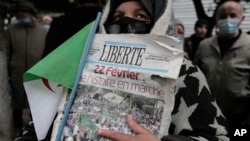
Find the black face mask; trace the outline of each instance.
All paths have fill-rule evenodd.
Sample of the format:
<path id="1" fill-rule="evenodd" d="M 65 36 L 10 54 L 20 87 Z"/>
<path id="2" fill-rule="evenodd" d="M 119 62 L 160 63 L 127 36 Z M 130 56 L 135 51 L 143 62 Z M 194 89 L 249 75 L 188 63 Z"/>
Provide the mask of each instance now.
<path id="1" fill-rule="evenodd" d="M 142 21 L 127 17 L 124 17 L 120 19 L 119 20 L 112 23 L 109 23 L 104 25 L 107 33 L 114 33 L 112 34 L 119 33 L 129 33 L 144 34 L 149 33 L 151 28 L 151 25 L 149 21 Z"/>

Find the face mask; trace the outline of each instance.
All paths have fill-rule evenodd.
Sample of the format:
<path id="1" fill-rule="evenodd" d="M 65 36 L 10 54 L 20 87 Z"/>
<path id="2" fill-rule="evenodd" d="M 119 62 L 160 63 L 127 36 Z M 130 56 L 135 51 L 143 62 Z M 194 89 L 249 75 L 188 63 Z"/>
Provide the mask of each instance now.
<path id="1" fill-rule="evenodd" d="M 142 21 L 127 17 L 124 17 L 120 19 L 119 20 L 112 23 L 106 24 L 104 25 L 106 29 L 107 33 L 130 33 L 145 34 L 150 32 L 151 26 L 149 21 Z"/>
<path id="2" fill-rule="evenodd" d="M 27 18 L 19 18 L 17 19 L 17 23 L 21 24 L 25 24 L 23 25 L 28 24 L 31 22 L 30 18 L 26 17 Z"/>
<path id="3" fill-rule="evenodd" d="M 182 42 L 184 42 L 184 37 L 178 36 L 176 37 Z"/>
<path id="4" fill-rule="evenodd" d="M 230 34 L 228 35 L 233 34 L 236 32 L 237 32 L 238 29 L 239 21 L 238 19 L 222 19 L 224 20 L 219 20 L 217 24 L 218 28 L 219 28 L 219 32 L 225 34 Z"/>
<path id="5" fill-rule="evenodd" d="M 45 24 L 44 23 L 43 28 L 46 28 L 44 29 L 49 30 L 50 26 L 51 25 Z"/>

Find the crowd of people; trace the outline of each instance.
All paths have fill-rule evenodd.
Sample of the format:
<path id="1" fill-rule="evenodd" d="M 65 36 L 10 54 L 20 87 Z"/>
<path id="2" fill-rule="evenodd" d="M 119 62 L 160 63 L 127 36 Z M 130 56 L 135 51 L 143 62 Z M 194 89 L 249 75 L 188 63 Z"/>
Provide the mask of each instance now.
<path id="1" fill-rule="evenodd" d="M 232 140 L 250 140 L 249 133 L 241 138 L 235 138 L 235 132 L 239 129 L 245 129 L 250 132 L 250 102 L 250 35 L 242 31 L 240 26 L 244 20 L 243 9 L 239 3 L 235 1 L 227 1 L 220 5 L 215 14 L 216 27 L 216 34 L 208 37 L 209 22 L 205 19 L 198 19 L 194 25 L 194 33 L 188 37 L 185 37 L 185 26 L 180 19 L 175 19 L 171 4 L 173 0 L 157 0 L 153 1 L 143 0 L 109 0 L 104 3 L 100 0 L 75 0 L 75 7 L 70 11 L 59 17 L 44 16 L 39 18 L 39 12 L 31 2 L 27 1 L 23 1 L 16 7 L 16 19 L 5 29 L 1 26 L 0 47 L 0 79 L 1 112 L 6 114 L 5 118 L 1 113 L 0 119 L 0 140 L 13 140 L 17 141 L 28 140 L 36 140 L 35 132 L 28 134 L 24 134 L 25 126 L 32 121 L 32 116 L 30 112 L 26 94 L 23 85 L 23 74 L 29 69 L 86 25 L 94 20 L 98 12 L 103 12 L 97 33 L 104 34 L 137 34 L 168 35 L 177 37 L 183 44 L 184 57 L 176 83 L 174 107 L 171 114 L 172 118 L 168 133 L 164 136 L 159 138 L 148 129 L 137 123 L 136 118 L 128 114 L 127 121 L 128 127 L 136 134 L 132 136 L 123 134 L 114 130 L 100 129 L 98 135 L 117 141 L 132 140 L 142 141 L 146 140 L 157 141 L 173 141 L 202 140 L 217 141 L 221 140 L 225 141 Z M 76 101 L 83 105 L 92 102 L 90 101 L 86 102 L 87 97 L 82 101 Z M 49 135 L 45 140 L 49 140 Z M 129 27 L 134 30 L 128 30 Z"/>
<path id="2" fill-rule="evenodd" d="M 69 133 L 71 134 L 64 134 L 64 137 L 69 135 L 73 137 L 73 136 L 77 134 L 78 129 L 86 124 L 86 120 L 90 119 L 92 121 L 92 125 L 96 128 L 91 128 L 85 127 L 84 131 L 78 131 L 84 134 L 86 133 L 88 138 L 94 138 L 96 133 L 96 129 L 99 128 L 114 130 L 118 132 L 132 135 L 133 133 L 129 128 L 126 121 L 126 115 L 130 114 L 134 115 L 134 117 L 138 123 L 155 134 L 158 134 L 160 127 L 160 121 L 162 113 L 156 115 L 156 111 L 164 107 L 155 107 L 159 100 L 153 100 L 149 98 L 143 97 L 138 98 L 139 96 L 134 95 L 130 96 L 130 94 L 122 93 L 117 94 L 108 89 L 99 89 L 93 86 L 79 86 L 79 88 L 76 96 L 76 100 L 74 102 L 70 111 L 69 117 L 67 121 L 66 128 L 70 126 Z M 151 101 L 151 105 L 146 102 L 142 101 Z M 133 100 L 136 100 L 139 99 L 139 102 Z M 109 140 L 107 139 L 99 139 L 102 140 Z M 149 108 L 143 108 L 144 106 Z"/>

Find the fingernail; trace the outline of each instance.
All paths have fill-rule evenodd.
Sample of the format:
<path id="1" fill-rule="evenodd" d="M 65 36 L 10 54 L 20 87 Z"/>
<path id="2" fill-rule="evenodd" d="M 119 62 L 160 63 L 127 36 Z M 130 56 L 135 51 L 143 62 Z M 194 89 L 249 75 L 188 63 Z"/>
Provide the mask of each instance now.
<path id="1" fill-rule="evenodd" d="M 133 117 L 132 115 L 128 115 L 128 119 L 130 120 L 134 118 Z"/>
<path id="2" fill-rule="evenodd" d="M 101 129 L 98 129 L 98 134 L 101 134 L 102 133 Z"/>

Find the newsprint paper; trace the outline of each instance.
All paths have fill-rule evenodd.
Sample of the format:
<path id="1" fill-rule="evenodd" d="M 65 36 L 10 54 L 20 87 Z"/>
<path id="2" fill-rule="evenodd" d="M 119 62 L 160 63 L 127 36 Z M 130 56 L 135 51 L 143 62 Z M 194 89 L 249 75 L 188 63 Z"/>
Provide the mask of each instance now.
<path id="1" fill-rule="evenodd" d="M 103 128 L 113 130 L 127 134 L 133 134 L 126 121 L 126 116 L 131 113 L 136 121 L 159 137 L 168 134 L 168 130 L 171 119 L 171 114 L 174 104 L 174 89 L 176 78 L 178 77 L 179 71 L 183 58 L 182 43 L 172 37 L 164 36 L 140 35 L 122 35 L 96 34 L 86 63 L 81 77 L 75 99 L 70 112 L 63 134 L 62 141 L 108 141 L 108 139 L 98 136 L 97 132 L 99 128 Z M 61 120 L 70 92 L 65 90 L 65 94 L 58 111 L 58 115 L 54 123 L 53 131 L 51 140 L 54 140 Z"/>

